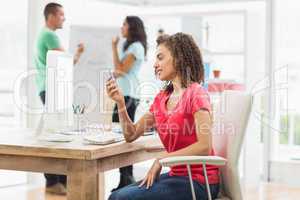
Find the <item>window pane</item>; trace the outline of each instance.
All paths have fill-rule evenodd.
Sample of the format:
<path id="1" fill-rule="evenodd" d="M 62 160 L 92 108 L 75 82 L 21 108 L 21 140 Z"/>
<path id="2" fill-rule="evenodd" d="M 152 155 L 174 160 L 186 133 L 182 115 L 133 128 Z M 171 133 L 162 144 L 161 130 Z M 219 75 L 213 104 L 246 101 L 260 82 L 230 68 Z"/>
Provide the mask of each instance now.
<path id="1" fill-rule="evenodd" d="M 16 114 L 16 110 L 13 97 L 13 90 L 14 82 L 18 76 L 21 72 L 26 70 L 27 62 L 27 6 L 28 1 L 10 0 L 12 1 L 5 1 L 5 9 L 1 9 L 0 26 L 0 93 L 0 125 L 10 125 L 20 122 L 15 120 Z"/>
<path id="2" fill-rule="evenodd" d="M 221 73 L 220 78 L 223 79 L 228 79 L 233 80 L 239 82 L 244 82 L 244 56 L 240 55 L 214 55 L 216 56 L 212 56 L 212 62 L 211 67 L 212 65 L 212 70 L 217 69 L 221 70 Z"/>
<path id="3" fill-rule="evenodd" d="M 26 52 L 27 30 L 27 1 L 12 0 L 5 2 L 5 9 L 2 9 L 1 13 L 0 24 L 0 69 L 4 69 L 8 70 L 14 68 L 22 68 L 27 65 L 26 61 L 27 51 Z M 14 11 L 12 15 L 12 10 Z"/>
<path id="4" fill-rule="evenodd" d="M 279 144 L 300 145 L 300 110 L 298 104 L 300 97 L 299 93 L 300 77 L 300 59 L 299 55 L 300 49 L 300 27 L 297 25 L 299 20 L 300 14 L 299 10 L 300 8 L 300 2 L 293 0 L 275 0 L 275 23 L 276 46 L 275 53 L 275 73 L 276 101 L 280 103 L 277 104 L 275 112 L 276 116 L 282 116 L 279 118 L 275 117 L 275 127 L 279 124 L 281 128 Z M 285 90 L 284 94 L 278 95 L 280 87 L 280 90 Z M 286 128 L 287 125 L 287 130 L 282 131 L 282 128 Z M 284 110 L 285 114 L 282 114 Z"/>
<path id="5" fill-rule="evenodd" d="M 244 18 L 243 14 L 221 14 L 223 15 L 211 16 L 206 16 L 203 18 L 204 38 L 203 43 L 205 48 L 210 49 L 208 50 L 216 52 L 233 51 L 243 51 L 244 45 Z"/>
<path id="6" fill-rule="evenodd" d="M 289 120 L 289 116 L 288 115 L 284 115 L 280 117 L 280 144 L 288 144 L 288 138 L 289 122 L 288 124 Z"/>
<path id="7" fill-rule="evenodd" d="M 300 145 L 300 114 L 298 114 L 294 116 L 294 144 L 296 145 Z"/>
<path id="8" fill-rule="evenodd" d="M 298 25 L 300 16 L 300 1 L 290 0 L 276 0 L 275 4 L 276 6 L 276 17 L 275 15 L 276 23 L 275 29 L 276 31 L 276 67 L 280 67 L 288 63 L 295 62 L 300 63 L 299 51 L 300 53 L 300 40 L 299 36 L 300 32 L 300 26 Z"/>

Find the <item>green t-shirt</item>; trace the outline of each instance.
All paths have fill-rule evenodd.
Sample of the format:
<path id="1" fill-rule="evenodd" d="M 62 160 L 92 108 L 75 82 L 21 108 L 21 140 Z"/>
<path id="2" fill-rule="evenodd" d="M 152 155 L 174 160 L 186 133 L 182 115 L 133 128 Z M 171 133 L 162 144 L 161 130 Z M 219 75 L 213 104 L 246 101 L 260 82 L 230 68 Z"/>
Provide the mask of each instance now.
<path id="1" fill-rule="evenodd" d="M 40 32 L 37 39 L 36 44 L 36 46 L 34 60 L 37 71 L 36 81 L 39 92 L 45 91 L 46 67 L 46 58 L 48 50 L 52 50 L 55 49 L 60 48 L 60 42 L 58 37 L 55 32 L 51 30 L 46 27 L 44 27 Z"/>

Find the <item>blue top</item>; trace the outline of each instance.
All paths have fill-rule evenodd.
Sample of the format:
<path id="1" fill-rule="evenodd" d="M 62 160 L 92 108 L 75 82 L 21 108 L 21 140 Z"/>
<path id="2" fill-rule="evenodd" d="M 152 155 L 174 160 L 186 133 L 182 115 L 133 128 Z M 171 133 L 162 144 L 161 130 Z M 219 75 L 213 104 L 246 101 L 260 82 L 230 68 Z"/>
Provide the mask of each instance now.
<path id="1" fill-rule="evenodd" d="M 204 81 L 203 86 L 207 91 L 208 89 L 208 81 L 210 74 L 210 63 L 205 62 L 204 65 Z"/>
<path id="2" fill-rule="evenodd" d="M 145 58 L 145 50 L 141 42 L 135 42 L 131 44 L 130 45 L 124 53 L 123 48 L 120 52 L 120 60 L 123 61 L 129 54 L 133 54 L 135 58 L 133 65 L 128 72 L 124 75 L 117 78 L 117 83 L 123 93 L 124 96 L 128 96 L 139 99 L 140 94 L 139 96 L 141 88 L 139 88 L 139 83 L 138 74 L 143 63 Z"/>

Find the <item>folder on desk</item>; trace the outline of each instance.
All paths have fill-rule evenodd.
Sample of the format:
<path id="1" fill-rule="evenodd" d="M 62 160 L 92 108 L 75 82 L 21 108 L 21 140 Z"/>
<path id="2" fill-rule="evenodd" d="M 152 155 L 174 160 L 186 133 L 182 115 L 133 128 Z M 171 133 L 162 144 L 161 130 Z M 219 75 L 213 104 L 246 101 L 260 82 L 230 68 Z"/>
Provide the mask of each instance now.
<path id="1" fill-rule="evenodd" d="M 124 136 L 120 134 L 118 134 L 111 132 L 107 132 L 103 133 L 95 135 L 88 135 L 84 137 L 84 140 L 90 144 L 105 145 L 118 142 L 124 140 Z"/>

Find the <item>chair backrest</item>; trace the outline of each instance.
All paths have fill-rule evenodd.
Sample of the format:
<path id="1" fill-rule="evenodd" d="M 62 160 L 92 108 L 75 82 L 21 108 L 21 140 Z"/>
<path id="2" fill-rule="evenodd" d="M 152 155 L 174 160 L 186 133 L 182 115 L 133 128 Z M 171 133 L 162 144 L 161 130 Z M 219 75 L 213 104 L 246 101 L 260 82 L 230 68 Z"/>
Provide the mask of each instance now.
<path id="1" fill-rule="evenodd" d="M 240 155 L 242 145 L 247 126 L 250 113 L 251 109 L 252 101 L 251 95 L 243 92 L 235 91 L 225 91 L 218 99 L 213 105 L 214 124 L 213 129 L 213 144 L 216 155 L 221 156 L 227 159 L 227 163 L 226 166 L 221 168 L 221 187 L 226 196 L 232 200 L 241 200 L 242 196 L 239 173 L 238 168 L 238 163 Z"/>

